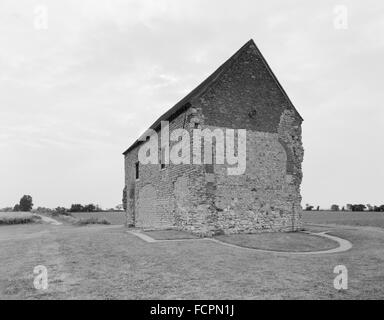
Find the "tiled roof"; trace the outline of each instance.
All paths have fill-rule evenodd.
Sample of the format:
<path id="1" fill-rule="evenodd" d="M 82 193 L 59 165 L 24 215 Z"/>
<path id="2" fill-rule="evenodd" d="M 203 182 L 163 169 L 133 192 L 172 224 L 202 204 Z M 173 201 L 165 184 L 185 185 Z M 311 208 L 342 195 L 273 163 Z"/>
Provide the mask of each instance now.
<path id="1" fill-rule="evenodd" d="M 166 121 L 173 115 L 184 108 L 191 102 L 191 100 L 202 95 L 207 89 L 211 87 L 220 76 L 222 74 L 235 62 L 237 57 L 245 50 L 252 45 L 257 49 L 258 54 L 275 81 L 283 93 L 293 109 L 296 110 L 282 87 L 275 76 L 265 60 L 261 53 L 252 39 L 246 43 L 234 54 L 215 71 L 199 85 L 194 89 L 186 96 L 182 99 L 175 105 L 156 120 L 149 128 L 155 130 L 160 127 L 161 121 Z M 127 154 L 131 150 L 142 142 L 141 140 L 136 140 L 123 154 Z M 300 118 L 302 119 L 299 113 L 296 111 Z"/>

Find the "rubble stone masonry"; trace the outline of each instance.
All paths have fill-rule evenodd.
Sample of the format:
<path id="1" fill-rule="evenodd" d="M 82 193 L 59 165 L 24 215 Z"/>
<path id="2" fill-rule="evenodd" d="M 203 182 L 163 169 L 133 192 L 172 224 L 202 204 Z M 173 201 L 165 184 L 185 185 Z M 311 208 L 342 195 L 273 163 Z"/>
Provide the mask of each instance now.
<path id="1" fill-rule="evenodd" d="M 162 168 L 159 164 L 139 165 L 139 179 L 135 179 L 135 166 L 138 161 L 138 151 L 142 144 L 135 147 L 125 154 L 125 203 L 127 215 L 127 225 L 145 228 L 175 228 L 206 236 L 222 233 L 249 233 L 265 231 L 296 231 L 302 227 L 300 186 L 302 179 L 303 150 L 301 136 L 301 118 L 288 99 L 253 42 L 241 50 L 219 77 L 190 100 L 188 106 L 170 119 L 170 131 L 180 127 L 189 131 L 191 139 L 191 160 L 193 149 L 192 130 L 196 128 L 205 129 L 246 129 L 247 134 L 246 153 L 246 169 L 243 175 L 227 175 L 228 164 L 201 165 L 193 164 L 175 165 L 171 163 Z"/>

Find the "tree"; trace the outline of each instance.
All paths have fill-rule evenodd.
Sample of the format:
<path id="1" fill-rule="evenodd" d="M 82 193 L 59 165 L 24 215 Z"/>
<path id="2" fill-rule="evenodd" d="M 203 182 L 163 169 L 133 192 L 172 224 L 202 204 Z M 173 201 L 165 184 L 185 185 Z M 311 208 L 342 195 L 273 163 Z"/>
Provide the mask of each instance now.
<path id="1" fill-rule="evenodd" d="M 334 203 L 331 207 L 331 211 L 339 211 L 339 206 L 335 204 Z"/>
<path id="2" fill-rule="evenodd" d="M 83 211 L 86 212 L 92 212 L 96 211 L 96 206 L 93 204 L 89 204 L 85 206 L 84 205 Z"/>
<path id="3" fill-rule="evenodd" d="M 319 211 L 320 210 L 320 206 L 317 206 L 316 210 Z"/>
<path id="4" fill-rule="evenodd" d="M 71 212 L 82 212 L 84 211 L 84 207 L 80 204 L 72 204 L 70 209 L 68 210 Z"/>
<path id="5" fill-rule="evenodd" d="M 53 211 L 52 209 L 43 207 L 37 207 L 37 208 L 32 211 L 34 211 L 40 213 L 52 213 Z"/>
<path id="6" fill-rule="evenodd" d="M 17 204 L 13 207 L 13 211 L 16 212 L 20 211 L 20 206 L 21 205 Z"/>
<path id="7" fill-rule="evenodd" d="M 58 207 L 54 209 L 56 210 L 55 211 L 54 214 L 67 215 L 69 215 L 68 210 L 64 207 Z"/>
<path id="8" fill-rule="evenodd" d="M 366 208 L 367 207 L 363 204 L 358 204 L 357 207 L 357 211 L 364 211 Z"/>
<path id="9" fill-rule="evenodd" d="M 311 210 L 315 207 L 314 206 L 307 204 L 306 205 L 305 211 L 313 211 Z"/>
<path id="10" fill-rule="evenodd" d="M 355 205 L 352 205 L 351 209 L 353 209 L 351 210 L 355 212 L 360 211 L 364 211 L 366 208 L 367 207 L 363 204 L 354 204 Z"/>
<path id="11" fill-rule="evenodd" d="M 20 211 L 25 211 L 23 212 L 31 211 L 32 207 L 33 207 L 32 198 L 30 195 L 24 195 L 20 200 L 19 207 L 20 205 Z"/>
<path id="12" fill-rule="evenodd" d="M 368 204 L 366 206 L 368 210 L 369 211 L 373 211 L 373 209 L 374 209 L 372 205 Z"/>

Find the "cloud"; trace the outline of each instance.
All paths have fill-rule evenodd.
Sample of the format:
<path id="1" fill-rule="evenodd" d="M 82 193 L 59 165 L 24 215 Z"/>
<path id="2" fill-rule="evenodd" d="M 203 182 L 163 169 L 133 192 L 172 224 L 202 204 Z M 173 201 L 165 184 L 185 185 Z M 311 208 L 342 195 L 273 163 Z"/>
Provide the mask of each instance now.
<path id="1" fill-rule="evenodd" d="M 384 20 L 380 1 L 373 1 L 368 5 L 355 1 L 348 1 L 349 26 L 347 30 L 335 30 L 333 26 L 333 8 L 339 2 L 330 0 L 315 3 L 306 1 L 239 1 L 234 6 L 233 1 L 119 0 L 102 1 L 86 0 L 50 1 L 46 3 L 48 15 L 48 30 L 38 30 L 34 27 L 35 9 L 40 1 L 19 1 L 3 0 L 0 5 L 0 151 L 8 157 L 0 157 L 1 176 L 0 189 L 0 206 L 10 205 L 21 190 L 19 182 L 28 178 L 27 186 L 39 196 L 39 203 L 52 206 L 68 204 L 72 201 L 95 198 L 100 205 L 112 206 L 120 202 L 123 174 L 121 153 L 157 118 L 203 80 L 250 38 L 254 39 L 304 119 L 304 140 L 306 152 L 303 189 L 304 201 L 328 205 L 332 197 L 345 201 L 352 196 L 363 201 L 378 201 L 380 188 L 369 180 L 375 175 L 383 175 L 381 166 L 375 159 L 366 167 L 364 158 L 353 155 L 356 148 L 367 150 L 377 160 L 384 156 L 375 143 L 382 135 L 383 112 L 379 103 L 383 98 L 381 86 Z M 369 179 L 359 173 L 359 179 L 371 187 L 357 194 L 351 186 L 357 181 L 351 172 L 366 172 Z M 61 194 L 52 191 L 52 183 L 60 188 Z"/>

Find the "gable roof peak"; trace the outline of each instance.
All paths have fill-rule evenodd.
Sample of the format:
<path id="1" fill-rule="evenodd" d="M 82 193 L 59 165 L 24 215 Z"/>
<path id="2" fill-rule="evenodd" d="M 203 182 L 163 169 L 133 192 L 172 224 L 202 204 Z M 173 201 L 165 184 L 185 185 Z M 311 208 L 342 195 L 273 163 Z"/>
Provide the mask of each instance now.
<path id="1" fill-rule="evenodd" d="M 168 119 L 177 112 L 189 107 L 192 101 L 197 98 L 204 94 L 220 77 L 223 74 L 236 62 L 239 56 L 249 48 L 253 48 L 255 53 L 259 57 L 278 86 L 283 93 L 287 100 L 289 105 L 291 105 L 300 118 L 302 119 L 300 115 L 295 108 L 284 90 L 275 76 L 252 38 L 239 49 L 228 59 L 221 65 L 208 77 L 186 96 L 177 103 L 170 109 L 157 119 L 149 128 L 155 130 L 159 128 L 162 120 L 163 121 Z M 126 154 L 132 149 L 136 146 L 141 143 L 138 139 L 122 154 Z"/>

